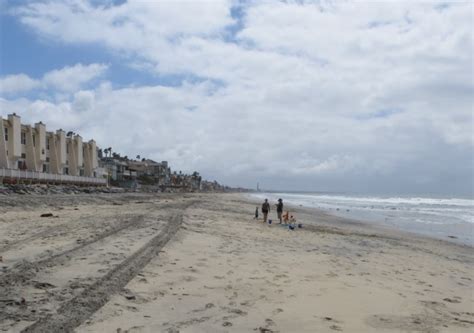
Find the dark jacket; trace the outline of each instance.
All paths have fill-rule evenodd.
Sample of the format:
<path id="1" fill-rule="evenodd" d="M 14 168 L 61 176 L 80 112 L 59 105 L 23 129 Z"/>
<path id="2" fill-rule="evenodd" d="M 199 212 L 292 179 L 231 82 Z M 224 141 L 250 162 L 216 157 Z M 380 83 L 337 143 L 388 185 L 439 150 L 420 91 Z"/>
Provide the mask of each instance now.
<path id="1" fill-rule="evenodd" d="M 270 204 L 268 202 L 264 202 L 262 205 L 262 213 L 268 213 L 270 209 Z"/>
<path id="2" fill-rule="evenodd" d="M 277 207 L 277 212 L 282 213 L 283 211 L 283 204 L 282 202 L 278 202 Z"/>

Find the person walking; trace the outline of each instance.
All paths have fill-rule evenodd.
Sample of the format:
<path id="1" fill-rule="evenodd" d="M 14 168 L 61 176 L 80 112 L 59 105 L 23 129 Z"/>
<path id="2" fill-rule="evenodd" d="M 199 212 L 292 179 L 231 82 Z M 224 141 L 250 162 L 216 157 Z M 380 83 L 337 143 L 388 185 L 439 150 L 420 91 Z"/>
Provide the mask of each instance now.
<path id="1" fill-rule="evenodd" d="M 268 222 L 267 221 L 268 214 L 270 210 L 270 204 L 268 203 L 268 199 L 265 199 L 264 203 L 262 205 L 261 211 L 262 211 L 264 223 Z"/>
<path id="2" fill-rule="evenodd" d="M 283 203 L 281 197 L 279 200 L 278 198 L 278 203 L 276 204 L 277 208 L 277 216 L 279 220 L 279 224 L 282 224 L 282 219 L 283 207 Z"/>

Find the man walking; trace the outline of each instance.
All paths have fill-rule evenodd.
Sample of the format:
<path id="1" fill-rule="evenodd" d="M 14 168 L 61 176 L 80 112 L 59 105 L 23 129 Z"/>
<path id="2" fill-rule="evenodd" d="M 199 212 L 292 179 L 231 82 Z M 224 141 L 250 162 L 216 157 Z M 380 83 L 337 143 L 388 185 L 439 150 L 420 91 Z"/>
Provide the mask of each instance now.
<path id="1" fill-rule="evenodd" d="M 267 217 L 270 210 L 270 204 L 268 203 L 268 199 L 265 199 L 264 203 L 262 205 L 261 211 L 262 211 L 264 223 L 268 222 L 267 221 Z"/>
<path id="2" fill-rule="evenodd" d="M 283 203 L 281 197 L 279 200 L 278 198 L 278 203 L 276 204 L 277 208 L 277 215 L 279 220 L 279 224 L 282 224 L 282 219 L 283 207 Z"/>

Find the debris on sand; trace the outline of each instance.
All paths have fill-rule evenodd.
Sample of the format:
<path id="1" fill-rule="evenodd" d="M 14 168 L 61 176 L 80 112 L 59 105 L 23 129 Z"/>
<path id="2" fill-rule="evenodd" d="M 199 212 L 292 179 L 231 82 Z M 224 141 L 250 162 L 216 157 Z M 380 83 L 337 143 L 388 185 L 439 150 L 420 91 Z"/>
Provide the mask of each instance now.
<path id="1" fill-rule="evenodd" d="M 41 217 L 51 217 L 55 216 L 51 213 L 44 213 L 39 216 Z"/>

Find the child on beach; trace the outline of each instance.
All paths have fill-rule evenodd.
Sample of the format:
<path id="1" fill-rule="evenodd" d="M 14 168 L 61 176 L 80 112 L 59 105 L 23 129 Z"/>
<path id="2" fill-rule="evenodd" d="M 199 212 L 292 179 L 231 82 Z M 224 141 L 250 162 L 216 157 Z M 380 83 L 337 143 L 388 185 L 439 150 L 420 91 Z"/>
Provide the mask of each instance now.
<path id="1" fill-rule="evenodd" d="M 258 220 L 259 214 L 258 210 L 258 206 L 257 206 L 255 211 L 255 215 L 254 219 Z"/>

